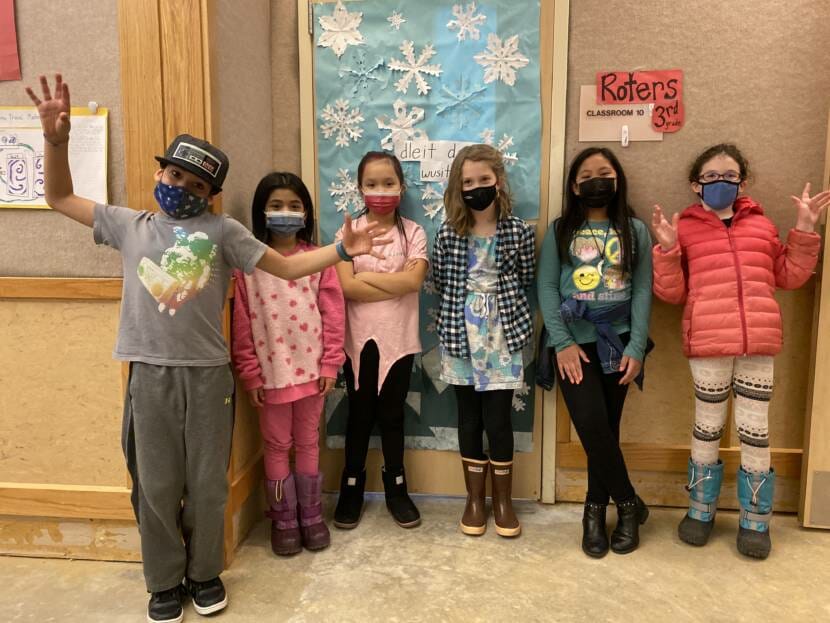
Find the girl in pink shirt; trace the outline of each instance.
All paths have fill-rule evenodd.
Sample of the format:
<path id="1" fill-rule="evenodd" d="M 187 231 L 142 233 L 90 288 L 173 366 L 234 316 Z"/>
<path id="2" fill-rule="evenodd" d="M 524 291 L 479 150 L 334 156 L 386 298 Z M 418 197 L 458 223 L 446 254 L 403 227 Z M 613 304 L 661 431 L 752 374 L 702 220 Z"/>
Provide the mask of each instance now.
<path id="1" fill-rule="evenodd" d="M 337 274 L 330 266 L 319 273 L 294 280 L 283 280 L 258 269 L 248 276 L 236 270 L 232 352 L 239 378 L 260 414 L 260 425 L 265 444 L 266 495 L 270 508 L 265 514 L 272 519 L 271 544 L 275 555 L 297 554 L 304 546 L 312 551 L 329 546 L 330 535 L 322 517 L 320 500 L 322 476 L 319 472 L 318 427 L 325 397 L 334 385 L 338 370 L 344 361 L 344 301 Z M 304 183 L 295 174 L 274 172 L 264 177 L 257 186 L 252 205 L 253 230 L 256 237 L 285 256 L 311 251 L 314 228 L 312 199 Z M 294 446 L 296 474 L 289 469 L 289 450 Z"/>
<path id="2" fill-rule="evenodd" d="M 377 422 L 381 432 L 384 466 L 382 474 L 387 506 L 395 521 L 402 527 L 414 527 L 420 523 L 420 514 L 408 495 L 404 470 L 404 408 L 415 354 L 421 352 L 419 333 L 419 292 L 427 271 L 427 245 L 424 230 L 413 221 L 402 217 L 398 210 L 405 187 L 401 164 L 395 156 L 385 152 L 368 152 L 358 165 L 357 179 L 367 209 L 356 221 L 362 224 L 368 222 L 389 230 L 384 236 L 392 242 L 378 249 L 384 259 L 356 257 L 336 266 L 346 300 L 347 318 L 345 349 L 347 357 L 344 369 L 347 385 L 349 408 L 345 445 L 345 463 L 334 523 L 339 528 L 353 528 L 360 522 L 366 478 L 365 463 L 372 429 Z"/>

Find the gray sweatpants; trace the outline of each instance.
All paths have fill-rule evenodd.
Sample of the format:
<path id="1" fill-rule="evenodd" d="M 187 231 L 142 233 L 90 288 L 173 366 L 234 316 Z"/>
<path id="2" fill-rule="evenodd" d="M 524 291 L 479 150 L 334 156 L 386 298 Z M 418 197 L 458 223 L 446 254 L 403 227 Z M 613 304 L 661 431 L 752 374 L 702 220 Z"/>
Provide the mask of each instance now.
<path id="1" fill-rule="evenodd" d="M 226 473 L 229 461 L 233 423 L 232 397 L 234 382 L 229 366 L 199 367 L 158 366 L 133 361 L 125 401 L 122 434 L 122 445 L 133 484 L 132 502 L 140 532 L 144 574 L 148 591 L 155 592 L 175 587 L 185 576 L 196 581 L 206 581 L 219 575 L 223 569 L 223 549 L 224 513 L 228 490 Z"/>

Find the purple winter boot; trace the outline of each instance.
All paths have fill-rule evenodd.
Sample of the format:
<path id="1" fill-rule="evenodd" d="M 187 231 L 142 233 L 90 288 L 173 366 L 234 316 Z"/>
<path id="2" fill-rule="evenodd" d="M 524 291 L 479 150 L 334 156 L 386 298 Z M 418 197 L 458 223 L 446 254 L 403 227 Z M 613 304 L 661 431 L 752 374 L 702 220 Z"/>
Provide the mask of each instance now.
<path id="1" fill-rule="evenodd" d="M 330 534 L 322 516 L 321 494 L 322 482 L 322 473 L 312 475 L 296 474 L 299 519 L 303 545 L 310 550 L 319 550 L 330 546 Z"/>
<path id="2" fill-rule="evenodd" d="M 272 520 L 271 535 L 271 543 L 274 554 L 284 556 L 295 554 L 302 550 L 301 537 L 297 519 L 297 498 L 294 479 L 290 474 L 286 479 L 278 481 L 270 480 L 265 480 L 266 499 L 270 508 L 264 514 Z"/>

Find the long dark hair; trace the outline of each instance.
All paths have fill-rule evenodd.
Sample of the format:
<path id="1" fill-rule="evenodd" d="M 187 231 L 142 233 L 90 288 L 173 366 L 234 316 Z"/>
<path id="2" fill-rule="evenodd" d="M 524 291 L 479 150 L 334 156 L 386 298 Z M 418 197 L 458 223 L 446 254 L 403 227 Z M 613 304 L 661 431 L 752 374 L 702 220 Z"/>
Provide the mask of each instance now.
<path id="1" fill-rule="evenodd" d="M 308 243 L 315 243 L 315 229 L 313 203 L 309 191 L 301 179 L 295 174 L 288 172 L 272 172 L 263 177 L 256 188 L 252 202 L 251 212 L 253 233 L 257 239 L 267 244 L 270 234 L 266 224 L 265 208 L 272 192 L 277 189 L 288 189 L 295 193 L 300 199 L 303 205 L 305 217 L 305 227 L 297 232 L 297 238 Z"/>
<path id="2" fill-rule="evenodd" d="M 359 163 L 357 171 L 357 183 L 358 189 L 362 189 L 362 184 L 364 172 L 366 165 L 373 161 L 386 160 L 391 162 L 402 189 L 405 187 L 405 180 L 402 166 L 398 158 L 393 154 L 381 151 L 369 151 L 364 155 Z M 395 223 L 399 233 L 404 243 L 404 249 L 406 255 L 408 252 L 408 241 L 400 213 L 400 209 L 395 209 Z M 364 207 L 356 216 L 359 217 L 368 213 L 368 208 Z"/>
<path id="3" fill-rule="evenodd" d="M 632 274 L 632 258 L 635 247 L 633 239 L 633 233 L 630 219 L 636 216 L 627 201 L 627 184 L 625 174 L 617 157 L 608 148 L 592 147 L 584 150 L 576 156 L 570 167 L 566 183 L 566 198 L 562 215 L 556 222 L 556 233 L 559 253 L 561 262 L 571 264 L 570 247 L 576 231 L 586 223 L 588 215 L 587 211 L 573 189 L 576 184 L 577 174 L 583 162 L 590 157 L 599 154 L 607 159 L 616 173 L 616 194 L 607 207 L 609 226 L 614 228 L 620 239 L 621 263 L 624 275 Z"/>

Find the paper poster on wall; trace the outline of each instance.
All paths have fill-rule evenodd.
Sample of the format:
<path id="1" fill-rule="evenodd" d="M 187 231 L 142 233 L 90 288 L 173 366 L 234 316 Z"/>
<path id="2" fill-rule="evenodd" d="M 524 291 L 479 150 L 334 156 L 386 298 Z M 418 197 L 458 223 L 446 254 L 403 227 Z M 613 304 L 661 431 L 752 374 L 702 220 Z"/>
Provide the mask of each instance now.
<path id="1" fill-rule="evenodd" d="M 49 209 L 45 201 L 43 182 L 43 162 L 44 140 L 37 110 L 33 107 L 0 107 L 0 208 L 22 208 Z M 69 158 L 75 193 L 100 203 L 107 203 L 107 126 L 108 110 L 100 107 L 94 115 L 88 108 L 72 107 L 71 112 L 72 130 L 69 145 Z"/>
<path id="2" fill-rule="evenodd" d="M 0 0 L 0 80 L 21 80 L 21 75 L 14 12 L 14 0 Z"/>
<path id="3" fill-rule="evenodd" d="M 501 0 L 447 2 L 443 0 L 397 1 L 314 2 L 313 7 L 314 73 L 318 170 L 320 194 L 318 201 L 321 242 L 330 242 L 343 220 L 343 212 L 357 214 L 364 207 L 356 182 L 356 168 L 363 154 L 373 149 L 395 153 L 402 162 L 408 188 L 401 206 L 402 214 L 424 226 L 430 245 L 444 218 L 443 196 L 453 158 L 466 144 L 489 143 L 503 154 L 514 201 L 514 213 L 527 220 L 538 217 L 541 152 L 540 46 L 539 1 L 520 2 Z M 421 293 L 421 338 L 424 354 L 416 360 L 406 410 L 406 442 L 410 448 L 457 449 L 457 414 L 453 391 L 439 380 L 440 357 L 435 330 L 438 300 L 428 282 Z M 514 426 L 517 450 L 532 448 L 533 396 L 533 365 L 526 368 L 526 384 L 514 396 Z M 342 447 L 347 409 L 342 382 L 327 405 L 328 445 Z"/>
<path id="4" fill-rule="evenodd" d="M 627 127 L 628 141 L 663 141 L 663 133 L 654 130 L 652 124 L 652 114 L 653 104 L 596 104 L 596 89 L 594 85 L 582 85 L 580 92 L 579 142 L 599 141 L 604 142 L 621 141 L 623 128 Z"/>
<path id="5" fill-rule="evenodd" d="M 661 70 L 626 72 L 601 72 L 597 73 L 596 104 L 632 104 L 653 103 L 652 118 L 652 127 L 659 132 L 676 132 L 683 126 L 685 113 L 682 100 L 683 92 L 683 77 L 682 70 Z"/>

